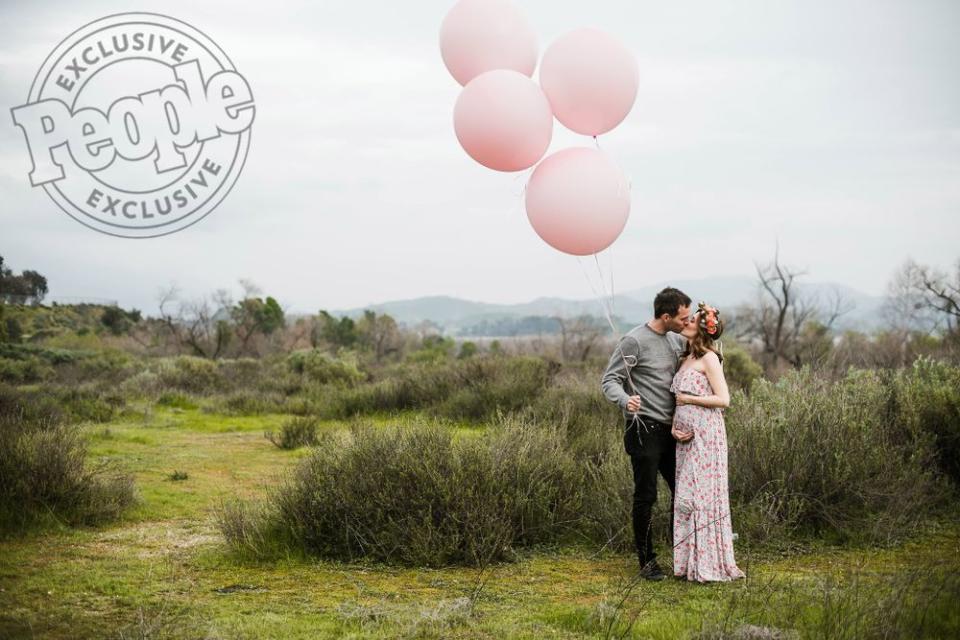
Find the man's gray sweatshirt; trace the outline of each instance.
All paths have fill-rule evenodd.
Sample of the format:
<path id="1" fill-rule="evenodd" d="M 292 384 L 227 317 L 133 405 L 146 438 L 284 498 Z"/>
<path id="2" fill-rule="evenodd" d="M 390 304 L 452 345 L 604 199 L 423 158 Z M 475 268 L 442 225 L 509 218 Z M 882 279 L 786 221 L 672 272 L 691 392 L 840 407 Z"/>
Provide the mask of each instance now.
<path id="1" fill-rule="evenodd" d="M 686 338 L 676 333 L 670 332 L 660 335 L 645 324 L 633 328 L 619 342 L 610 359 L 601 381 L 601 388 L 605 397 L 625 411 L 628 398 L 638 394 L 641 398 L 640 417 L 671 425 L 675 404 L 675 396 L 669 391 L 673 378 L 678 368 L 682 354 L 686 347 Z"/>

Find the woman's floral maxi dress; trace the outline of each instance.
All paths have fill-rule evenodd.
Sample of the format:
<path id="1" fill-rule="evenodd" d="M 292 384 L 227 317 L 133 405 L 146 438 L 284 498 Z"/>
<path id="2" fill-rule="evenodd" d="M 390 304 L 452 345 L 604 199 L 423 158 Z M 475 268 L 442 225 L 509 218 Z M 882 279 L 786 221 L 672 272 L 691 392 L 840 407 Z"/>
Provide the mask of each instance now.
<path id="1" fill-rule="evenodd" d="M 678 431 L 694 431 L 694 437 L 686 442 L 677 444 L 674 507 L 674 574 L 699 582 L 731 580 L 746 576 L 735 564 L 728 487 L 728 454 L 724 420 L 722 410 L 694 405 L 677 405 L 674 417 L 674 425 Z M 678 370 L 671 387 L 672 392 L 701 396 L 714 394 L 706 374 L 690 367 Z"/>

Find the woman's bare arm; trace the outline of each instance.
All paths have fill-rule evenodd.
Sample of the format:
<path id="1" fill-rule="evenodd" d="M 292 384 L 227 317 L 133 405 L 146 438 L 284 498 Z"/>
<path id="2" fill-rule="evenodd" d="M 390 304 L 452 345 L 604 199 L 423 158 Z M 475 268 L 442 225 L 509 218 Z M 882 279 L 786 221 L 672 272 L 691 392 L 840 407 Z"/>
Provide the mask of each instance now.
<path id="1" fill-rule="evenodd" d="M 721 364 L 716 353 L 708 351 L 703 357 L 705 373 L 715 394 L 707 396 L 697 396 L 685 394 L 677 394 L 677 405 L 690 404 L 711 408 L 725 408 L 730 406 L 730 395 Z"/>

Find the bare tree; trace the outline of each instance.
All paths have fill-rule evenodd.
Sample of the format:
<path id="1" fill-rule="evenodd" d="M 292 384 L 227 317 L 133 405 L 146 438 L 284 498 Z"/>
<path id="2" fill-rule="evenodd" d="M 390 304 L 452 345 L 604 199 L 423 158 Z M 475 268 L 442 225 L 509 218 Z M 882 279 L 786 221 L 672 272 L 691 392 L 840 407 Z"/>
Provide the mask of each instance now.
<path id="1" fill-rule="evenodd" d="M 839 288 L 833 288 L 830 292 L 828 299 L 824 305 L 818 305 L 822 324 L 828 329 L 833 329 L 837 321 L 843 316 L 853 311 L 856 307 L 855 303 L 848 299 Z"/>
<path id="2" fill-rule="evenodd" d="M 179 300 L 179 289 L 173 285 L 160 291 L 158 300 L 162 324 L 178 346 L 188 349 L 192 354 L 201 357 L 215 359 L 222 356 L 232 336 L 233 331 L 228 321 L 217 316 L 219 310 L 223 308 L 220 304 L 229 299 L 228 294 L 221 289 L 213 295 L 214 305 L 205 297 L 192 301 L 184 302 Z"/>
<path id="3" fill-rule="evenodd" d="M 755 265 L 758 278 L 758 302 L 754 305 L 739 308 L 736 319 L 736 333 L 739 337 L 759 343 L 761 358 L 766 369 L 775 372 L 787 366 L 800 366 L 814 354 L 822 357 L 829 333 L 838 319 L 853 309 L 853 304 L 847 300 L 839 289 L 834 289 L 826 306 L 822 306 L 817 295 L 803 295 L 798 284 L 798 279 L 807 273 L 781 263 L 777 246 L 772 262 Z"/>
<path id="4" fill-rule="evenodd" d="M 589 315 L 581 315 L 573 318 L 558 316 L 554 317 L 560 327 L 561 341 L 560 350 L 563 361 L 575 361 L 584 362 L 598 346 L 605 332 L 605 326 Z"/>
<path id="5" fill-rule="evenodd" d="M 357 321 L 356 326 L 361 342 L 372 351 L 376 362 L 380 363 L 386 356 L 401 352 L 403 344 L 403 338 L 395 319 L 387 314 L 377 314 L 371 310 L 365 310 L 363 317 Z"/>
<path id="6" fill-rule="evenodd" d="M 792 363 L 791 345 L 796 341 L 805 322 L 813 316 L 814 310 L 800 298 L 796 289 L 796 279 L 805 273 L 781 264 L 777 247 L 773 261 L 765 265 L 755 264 L 759 285 L 759 299 L 755 306 L 741 309 L 737 316 L 740 336 L 759 340 L 763 360 L 768 369 L 776 369 L 784 363 Z"/>
<path id="7" fill-rule="evenodd" d="M 956 335 L 960 329 L 960 259 L 954 266 L 952 274 L 908 259 L 895 274 L 888 287 L 889 314 L 895 325 L 915 330 L 919 327 L 927 326 L 934 330 L 943 329 L 947 335 Z"/>

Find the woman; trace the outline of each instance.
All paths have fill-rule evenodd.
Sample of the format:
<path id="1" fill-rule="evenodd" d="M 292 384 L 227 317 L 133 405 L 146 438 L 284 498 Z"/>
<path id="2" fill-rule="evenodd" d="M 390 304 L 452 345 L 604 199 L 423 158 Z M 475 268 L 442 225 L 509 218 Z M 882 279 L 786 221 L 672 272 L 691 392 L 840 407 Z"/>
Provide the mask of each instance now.
<path id="1" fill-rule="evenodd" d="M 722 358 L 714 346 L 724 329 L 718 311 L 701 302 L 696 313 L 690 319 L 681 333 L 687 340 L 687 348 L 671 388 L 677 400 L 672 432 L 677 441 L 674 507 L 674 575 L 698 582 L 727 581 L 746 576 L 735 564 L 728 492 L 727 443 L 722 409 L 729 406 L 730 398 L 722 367 Z"/>

